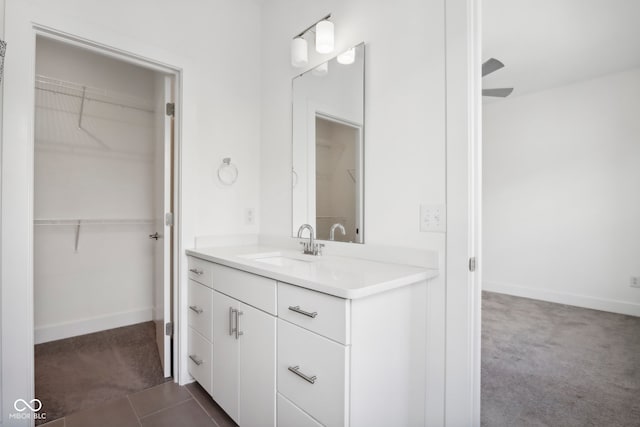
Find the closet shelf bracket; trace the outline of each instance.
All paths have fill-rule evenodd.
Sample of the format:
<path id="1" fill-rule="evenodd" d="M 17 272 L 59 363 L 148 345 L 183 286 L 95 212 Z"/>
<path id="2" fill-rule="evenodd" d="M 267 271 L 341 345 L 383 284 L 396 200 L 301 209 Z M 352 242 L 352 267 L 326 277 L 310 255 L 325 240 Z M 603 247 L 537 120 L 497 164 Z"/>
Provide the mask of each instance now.
<path id="1" fill-rule="evenodd" d="M 77 223 L 76 228 L 75 243 L 74 252 L 77 253 L 78 253 L 78 247 L 80 234 L 81 220 L 78 220 Z"/>
<path id="2" fill-rule="evenodd" d="M 83 86 L 82 91 L 82 95 L 80 109 L 78 123 L 78 129 L 84 130 L 82 127 L 82 121 L 84 109 L 85 100 L 86 96 L 86 86 Z"/>

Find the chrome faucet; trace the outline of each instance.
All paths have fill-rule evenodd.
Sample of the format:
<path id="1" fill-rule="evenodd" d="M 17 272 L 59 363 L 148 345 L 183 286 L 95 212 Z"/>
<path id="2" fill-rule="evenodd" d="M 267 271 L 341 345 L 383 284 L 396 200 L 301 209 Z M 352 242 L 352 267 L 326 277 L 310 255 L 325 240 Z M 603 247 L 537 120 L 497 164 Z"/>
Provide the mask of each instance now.
<path id="1" fill-rule="evenodd" d="M 298 238 L 301 238 L 304 230 L 307 229 L 309 230 L 309 242 L 299 242 L 303 245 L 304 249 L 303 253 L 311 255 L 317 255 L 321 254 L 321 249 L 324 245 L 315 242 L 314 230 L 312 226 L 308 224 L 302 224 L 299 229 L 297 235 Z"/>
<path id="2" fill-rule="evenodd" d="M 331 226 L 330 231 L 329 238 L 330 242 L 335 240 L 335 231 L 337 228 L 341 232 L 343 236 L 346 235 L 346 231 L 344 227 L 341 223 L 336 223 Z"/>

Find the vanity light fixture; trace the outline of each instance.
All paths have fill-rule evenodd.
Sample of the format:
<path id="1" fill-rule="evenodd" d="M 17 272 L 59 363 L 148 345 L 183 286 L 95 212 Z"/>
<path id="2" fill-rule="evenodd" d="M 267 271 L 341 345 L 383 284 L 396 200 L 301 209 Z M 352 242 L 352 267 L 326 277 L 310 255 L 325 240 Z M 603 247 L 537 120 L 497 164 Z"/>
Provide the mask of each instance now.
<path id="1" fill-rule="evenodd" d="M 303 37 L 310 31 L 315 32 L 315 48 L 318 53 L 324 54 L 331 53 L 334 49 L 334 25 L 330 20 L 332 14 L 328 14 L 305 29 L 293 38 L 291 45 L 291 62 L 294 67 L 304 67 L 308 62 L 308 45 L 307 40 Z"/>
<path id="2" fill-rule="evenodd" d="M 338 63 L 346 65 L 352 64 L 355 62 L 355 58 L 356 54 L 355 47 L 353 47 L 338 55 L 336 59 Z"/>
<path id="3" fill-rule="evenodd" d="M 316 35 L 315 39 L 316 43 L 316 52 L 323 54 L 331 53 L 334 49 L 334 24 L 326 19 L 321 21 L 316 24 Z"/>
<path id="4" fill-rule="evenodd" d="M 299 36 L 292 40 L 291 49 L 291 59 L 293 67 L 302 67 L 308 63 L 308 58 L 307 41 L 303 37 Z"/>

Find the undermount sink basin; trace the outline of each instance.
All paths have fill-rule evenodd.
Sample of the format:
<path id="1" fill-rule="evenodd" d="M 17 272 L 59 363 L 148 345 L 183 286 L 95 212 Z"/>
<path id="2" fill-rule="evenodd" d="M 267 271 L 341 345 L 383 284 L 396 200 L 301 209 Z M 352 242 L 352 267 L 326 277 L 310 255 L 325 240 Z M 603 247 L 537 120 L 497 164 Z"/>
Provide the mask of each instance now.
<path id="1" fill-rule="evenodd" d="M 278 266 L 308 265 L 317 260 L 310 258 L 307 259 L 304 255 L 296 256 L 291 256 L 276 252 L 277 253 L 265 253 L 241 255 L 240 257 L 271 265 Z"/>
<path id="2" fill-rule="evenodd" d="M 254 258 L 254 261 L 260 262 L 272 265 L 280 266 L 297 265 L 295 264 L 302 265 L 308 264 L 312 262 L 311 260 L 303 260 L 294 258 L 290 258 L 285 256 L 273 256 L 269 257 L 259 258 Z"/>

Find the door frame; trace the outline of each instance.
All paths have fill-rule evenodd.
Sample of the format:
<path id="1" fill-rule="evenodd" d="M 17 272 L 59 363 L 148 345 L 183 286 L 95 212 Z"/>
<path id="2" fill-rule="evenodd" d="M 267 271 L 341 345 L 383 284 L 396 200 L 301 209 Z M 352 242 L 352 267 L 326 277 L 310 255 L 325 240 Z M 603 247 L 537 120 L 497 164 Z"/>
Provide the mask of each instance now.
<path id="1" fill-rule="evenodd" d="M 480 426 L 481 321 L 482 243 L 481 223 L 482 200 L 481 57 L 481 0 L 450 0 L 445 3 L 445 37 L 446 113 L 446 175 L 447 219 L 446 252 L 446 360 L 445 426 Z M 473 256 L 476 260 L 475 271 L 470 271 L 469 263 Z"/>
<path id="2" fill-rule="evenodd" d="M 313 170 L 315 177 L 316 165 L 317 136 L 316 131 L 316 122 L 318 118 L 352 128 L 356 130 L 358 134 L 358 138 L 356 152 L 357 182 L 355 183 L 357 196 L 356 199 L 355 226 L 357 230 L 355 243 L 364 243 L 364 220 L 363 216 L 364 204 L 364 167 L 363 163 L 364 155 L 364 128 L 363 124 L 331 114 L 326 112 L 322 105 L 313 102 L 310 106 L 307 119 L 308 127 L 308 132 L 307 139 L 309 143 L 307 148 L 308 152 L 308 160 L 307 171 Z M 308 212 L 317 212 L 316 201 L 317 194 L 316 190 L 317 186 L 317 178 L 308 181 L 308 194 L 314 195 L 309 198 Z M 313 226 L 317 234 L 317 228 L 316 217 L 309 218 L 309 223 Z"/>
<path id="3" fill-rule="evenodd" d="M 173 216 L 173 227 L 171 227 L 171 239 L 172 243 L 170 260 L 171 266 L 170 299 L 173 327 L 173 344 L 171 350 L 171 371 L 174 376 L 174 381 L 177 381 L 178 367 L 179 360 L 177 355 L 178 345 L 178 314 L 179 276 L 179 263 L 180 210 L 180 163 L 181 141 L 180 135 L 181 107 L 180 99 L 181 91 L 182 73 L 180 69 L 146 58 L 101 44 L 70 35 L 54 29 L 33 23 L 34 37 L 41 36 L 97 53 L 108 56 L 120 61 L 130 63 L 153 71 L 162 73 L 173 80 L 173 101 L 175 105 L 173 131 L 173 144 L 170 144 L 172 168 L 170 172 L 172 205 L 174 209 Z M 30 263 L 33 271 L 34 247 L 30 242 Z M 33 195 L 34 183 L 30 182 L 30 194 Z M 30 141 L 34 145 L 34 136 L 33 131 L 30 136 Z M 33 222 L 33 205 L 30 210 L 31 216 L 30 221 Z M 32 105 L 33 114 L 35 119 L 35 100 Z M 35 66 L 32 71 L 34 82 L 35 80 Z M 31 277 L 30 284 L 33 290 L 33 277 Z M 31 303 L 33 312 L 33 297 Z M 35 43 L 34 45 L 34 58 L 35 56 Z"/>
<path id="4" fill-rule="evenodd" d="M 30 87 L 19 87 L 21 103 L 16 112 L 8 117 L 5 110 L 2 118 L 15 123 L 11 126 L 3 126 L 3 136 L 22 142 L 22 146 L 17 152 L 15 142 L 9 146 L 11 158 L 19 156 L 27 162 L 13 167 L 9 172 L 4 170 L 8 155 L 2 159 L 2 181 L 20 167 L 26 180 L 12 183 L 13 190 L 5 192 L 8 188 L 8 182 L 2 182 L 2 210 L 0 214 L 3 234 L 2 251 L 2 264 L 13 266 L 2 273 L 1 327 L 2 331 L 1 385 L 2 401 L 0 426 L 5 422 L 16 423 L 8 417 L 14 412 L 13 403 L 16 397 L 29 401 L 35 397 L 34 370 L 34 298 L 34 257 L 33 224 L 34 165 L 35 73 L 36 37 L 41 36 L 86 49 L 172 76 L 175 83 L 175 105 L 173 164 L 174 204 L 173 250 L 174 255 L 171 291 L 173 295 L 172 305 L 174 328 L 172 352 L 172 370 L 175 382 L 179 380 L 181 339 L 179 332 L 180 276 L 182 260 L 182 201 L 181 193 L 182 173 L 181 163 L 182 153 L 182 69 L 95 40 L 91 40 L 31 21 L 28 29 L 20 30 L 23 40 L 13 43 L 14 49 L 11 59 L 29 65 L 26 69 L 21 69 L 22 76 L 21 83 L 28 79 L 31 83 Z M 34 419 L 20 419 L 18 425 L 33 425 Z M 14 208 L 7 208 L 5 197 L 19 204 Z M 15 255 L 8 254 L 8 249 L 19 241 Z M 5 102 L 17 98 L 14 90 L 9 98 L 5 87 Z M 2 148 L 5 149 L 6 140 L 2 140 Z M 5 64 L 5 72 L 12 65 Z M 3 349 L 13 349 L 9 353 Z"/>

